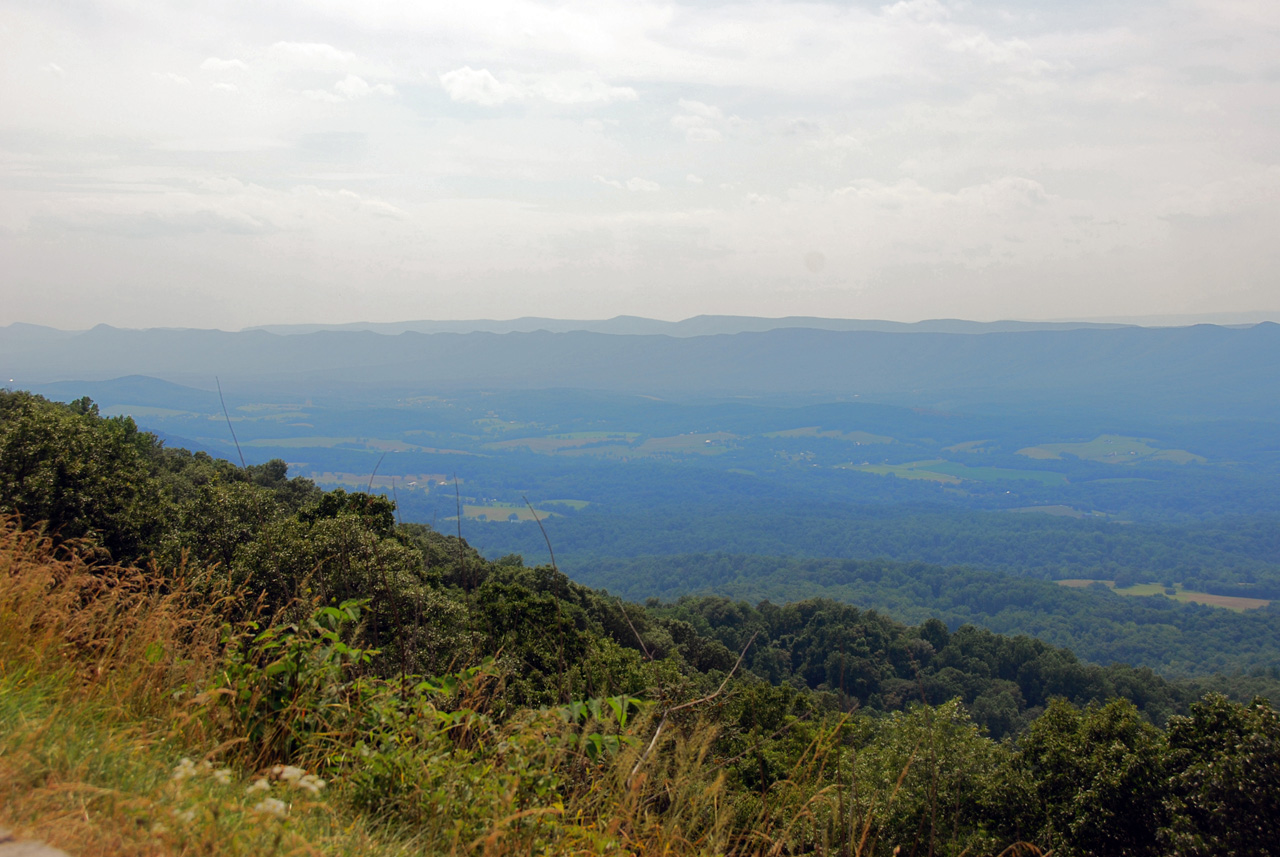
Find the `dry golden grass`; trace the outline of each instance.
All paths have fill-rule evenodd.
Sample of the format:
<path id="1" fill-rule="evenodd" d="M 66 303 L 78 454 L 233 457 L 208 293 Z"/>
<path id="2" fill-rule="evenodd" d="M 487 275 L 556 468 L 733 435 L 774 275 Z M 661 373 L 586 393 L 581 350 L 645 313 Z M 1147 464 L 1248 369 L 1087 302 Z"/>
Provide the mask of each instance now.
<path id="1" fill-rule="evenodd" d="M 188 854 L 411 854 L 419 850 L 378 833 L 367 819 L 338 817 L 323 801 L 292 799 L 287 820 L 252 811 L 258 798 L 245 796 L 245 777 L 228 769 L 221 783 L 206 765 L 203 776 L 180 782 L 173 777 L 174 763 L 183 755 L 218 757 L 218 734 L 186 714 L 186 689 L 201 687 L 218 663 L 222 622 L 215 609 L 200 608 L 186 585 L 143 570 L 91 564 L 72 546 L 59 547 L 47 538 L 4 521 L 0 526 L 0 821 L 20 838 L 41 840 L 81 857 Z"/>

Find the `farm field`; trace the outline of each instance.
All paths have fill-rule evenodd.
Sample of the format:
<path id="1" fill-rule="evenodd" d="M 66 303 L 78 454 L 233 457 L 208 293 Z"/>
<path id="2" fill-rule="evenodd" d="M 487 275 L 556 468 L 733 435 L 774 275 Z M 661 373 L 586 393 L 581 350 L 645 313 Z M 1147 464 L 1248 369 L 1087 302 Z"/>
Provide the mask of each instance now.
<path id="1" fill-rule="evenodd" d="M 1006 511 L 1013 513 L 1038 513 L 1052 516 L 1079 519 L 1091 514 L 1067 505 L 1056 504 L 1052 505 L 1031 506 L 1012 508 Z"/>
<path id="2" fill-rule="evenodd" d="M 967 441 L 944 447 L 943 451 L 952 452 L 980 452 L 987 451 L 982 448 L 992 442 L 988 438 L 981 440 L 977 440 Z"/>
<path id="3" fill-rule="evenodd" d="M 987 482 L 1001 480 L 1026 480 L 1038 482 L 1045 485 L 1065 485 L 1068 480 L 1061 474 L 1048 471 L 1025 470 L 991 467 L 972 467 L 940 459 L 933 459 L 894 465 L 884 464 L 844 465 L 845 469 L 881 475 L 892 475 L 899 478 L 934 481 L 945 484 L 958 484 L 963 481 Z"/>
<path id="4" fill-rule="evenodd" d="M 695 433 L 661 437 L 649 437 L 637 443 L 643 435 L 633 432 L 576 432 L 542 437 L 512 439 L 484 444 L 485 450 L 525 450 L 534 453 L 552 455 L 581 455 L 615 458 L 631 458 L 670 454 L 688 454 L 711 455 L 727 451 L 729 442 L 738 436 L 727 432 Z"/>
<path id="5" fill-rule="evenodd" d="M 280 448 L 332 448 L 343 447 L 392 452 L 419 450 L 423 448 L 400 440 L 360 437 L 334 437 L 312 436 L 307 437 L 261 438 L 240 441 L 241 446 L 259 448 L 265 447 Z"/>
<path id="6" fill-rule="evenodd" d="M 895 438 L 863 431 L 842 432 L 835 430 L 825 430 L 817 426 L 765 433 L 763 436 L 767 438 L 789 438 L 808 437 L 838 439 L 858 445 L 890 444 L 898 442 Z"/>
<path id="7" fill-rule="evenodd" d="M 1233 596 L 1223 596 L 1186 589 L 1180 584 L 1175 585 L 1174 591 L 1171 595 L 1162 584 L 1154 583 L 1137 584 L 1123 588 L 1115 586 L 1115 580 L 1064 579 L 1056 581 L 1059 585 L 1071 588 L 1085 588 L 1096 583 L 1102 583 L 1119 595 L 1145 597 L 1161 595 L 1183 603 L 1195 603 L 1224 608 L 1240 612 L 1261 608 L 1271 604 L 1270 599 L 1263 599 Z"/>
<path id="8" fill-rule="evenodd" d="M 738 439 L 737 435 L 722 431 L 707 433 L 692 433 L 666 437 L 650 437 L 634 449 L 637 455 L 657 455 L 669 453 L 719 454 L 726 451 L 730 442 Z"/>
<path id="9" fill-rule="evenodd" d="M 557 513 L 541 509 L 531 509 L 527 506 L 501 503 L 503 504 L 479 505 L 467 504 L 463 506 L 463 517 L 471 520 L 495 522 L 502 522 L 506 521 L 521 522 L 534 521 L 536 512 L 536 518 L 544 520 L 557 516 Z"/>
<path id="10" fill-rule="evenodd" d="M 641 436 L 637 432 L 574 432 L 540 437 L 517 438 L 487 443 L 484 448 L 492 450 L 502 450 L 523 449 L 540 454 L 552 454 L 568 450 L 576 450 L 590 446 L 611 445 L 610 448 L 617 448 L 617 444 L 630 444 Z"/>
<path id="11" fill-rule="evenodd" d="M 376 490 L 395 491 L 401 492 L 417 490 L 425 491 L 445 483 L 452 492 L 452 480 L 450 476 L 442 474 L 374 475 L 371 481 L 369 474 L 346 472 L 323 471 L 306 473 L 307 477 L 311 479 L 323 488 L 332 488 L 339 487 L 364 491 L 371 487 Z M 290 464 L 291 470 L 297 465 Z"/>
<path id="12" fill-rule="evenodd" d="M 1166 461 L 1179 464 L 1204 463 L 1208 460 L 1202 456 L 1180 449 L 1162 449 L 1151 445 L 1151 440 L 1117 435 L 1102 435 L 1091 441 L 1075 443 L 1055 443 L 1021 448 L 1016 453 L 1034 459 L 1041 460 L 1060 459 L 1066 454 L 1080 459 L 1106 463 L 1124 463 L 1138 461 Z"/>

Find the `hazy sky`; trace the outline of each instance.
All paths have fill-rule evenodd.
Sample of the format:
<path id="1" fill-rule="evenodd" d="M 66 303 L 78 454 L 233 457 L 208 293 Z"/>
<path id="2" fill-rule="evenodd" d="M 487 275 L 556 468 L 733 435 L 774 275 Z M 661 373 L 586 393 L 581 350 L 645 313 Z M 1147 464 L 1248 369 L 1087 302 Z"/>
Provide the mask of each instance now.
<path id="1" fill-rule="evenodd" d="M 1274 0 L 907 0 L 903 2 L 473 2 L 334 0 L 163 4 L 144 0 L 4 0 L 0 15 L 0 324 L 240 327 L 257 323 L 540 316 L 597 318 L 629 313 L 672 320 L 700 313 L 888 318 L 1051 318 L 1280 309 L 1280 4 Z"/>

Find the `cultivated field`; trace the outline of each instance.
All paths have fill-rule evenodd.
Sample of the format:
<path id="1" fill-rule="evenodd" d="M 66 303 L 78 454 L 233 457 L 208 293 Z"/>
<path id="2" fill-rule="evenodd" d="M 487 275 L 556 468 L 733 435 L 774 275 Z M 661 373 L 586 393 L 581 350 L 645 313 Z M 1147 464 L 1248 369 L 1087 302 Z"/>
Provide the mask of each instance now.
<path id="1" fill-rule="evenodd" d="M 613 448 L 621 444 L 630 444 L 640 437 L 639 433 L 627 432 L 575 432 L 538 437 L 518 438 L 484 444 L 486 449 L 499 450 L 522 449 L 541 454 L 551 454 L 595 446 L 609 446 Z"/>
<path id="2" fill-rule="evenodd" d="M 1119 595 L 1146 597 L 1161 595 L 1183 603 L 1198 603 L 1242 612 L 1267 606 L 1271 600 L 1234 596 L 1222 596 L 1183 588 L 1181 584 L 1176 584 L 1171 594 L 1165 586 L 1156 583 L 1138 584 L 1127 587 L 1117 588 L 1114 581 L 1106 580 L 1076 579 L 1064 579 L 1056 581 L 1059 585 L 1071 588 L 1083 588 L 1100 582 Z"/>
<path id="3" fill-rule="evenodd" d="M 841 440 L 859 445 L 890 444 L 897 442 L 895 438 L 861 431 L 845 432 L 834 430 L 826 430 L 816 426 L 766 433 L 762 436 L 769 438 L 787 438 L 808 437 L 827 438 Z"/>
<path id="4" fill-rule="evenodd" d="M 463 517 L 470 519 L 494 522 L 509 521 L 518 522 L 534 521 L 536 511 L 536 518 L 544 520 L 551 517 L 557 517 L 556 513 L 541 509 L 531 509 L 527 506 L 523 505 L 498 503 L 490 505 L 473 505 L 467 504 L 463 506 Z"/>
<path id="5" fill-rule="evenodd" d="M 540 454 L 587 455 L 615 458 L 631 458 L 670 454 L 716 454 L 726 451 L 730 442 L 738 437 L 726 432 L 692 433 L 666 437 L 649 437 L 640 442 L 641 434 L 632 432 L 577 432 L 540 437 L 512 439 L 485 444 L 485 450 L 508 450 L 521 449 Z"/>
<path id="6" fill-rule="evenodd" d="M 1089 442 L 1043 444 L 1018 450 L 1018 454 L 1039 460 L 1059 459 L 1066 455 L 1086 460 L 1110 463 L 1121 463 L 1139 461 L 1166 461 L 1179 464 L 1205 463 L 1208 459 L 1185 450 L 1175 449 L 1162 449 L 1152 446 L 1150 440 L 1116 435 L 1102 435 Z"/>
<path id="7" fill-rule="evenodd" d="M 1046 471 L 1024 470 L 990 467 L 972 467 L 944 460 L 924 460 L 895 465 L 883 464 L 844 465 L 846 469 L 881 475 L 893 475 L 899 478 L 936 481 L 945 484 L 955 484 L 965 481 L 985 482 L 1007 480 L 1028 480 L 1047 485 L 1064 485 L 1068 480 L 1061 474 Z"/>

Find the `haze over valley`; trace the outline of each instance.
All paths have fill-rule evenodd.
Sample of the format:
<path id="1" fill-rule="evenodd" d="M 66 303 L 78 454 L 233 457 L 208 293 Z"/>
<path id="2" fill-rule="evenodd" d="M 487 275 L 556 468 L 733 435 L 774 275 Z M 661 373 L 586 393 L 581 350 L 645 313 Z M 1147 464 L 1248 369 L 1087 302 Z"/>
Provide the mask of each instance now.
<path id="1" fill-rule="evenodd" d="M 924 322 L 910 325 L 839 320 L 708 317 L 674 324 L 636 318 L 587 323 L 548 319 L 223 331 L 96 329 L 74 333 L 22 325 L 0 330 L 0 358 L 13 383 L 64 401 L 88 394 L 106 414 L 128 415 L 172 444 L 255 465 L 277 458 L 322 486 L 380 492 L 395 500 L 398 518 L 461 534 L 487 556 L 547 562 L 547 538 L 570 576 L 636 599 L 706 593 L 784 601 L 823 595 L 882 610 L 909 622 L 941 614 L 954 628 L 968 621 L 1008 633 L 1031 633 L 1104 663 L 1122 660 L 1184 675 L 1267 668 L 1280 646 L 1269 603 L 1280 596 L 1280 496 L 1273 489 L 1280 472 L 1280 327 L 1270 324 L 1149 328 L 1117 324 Z"/>

